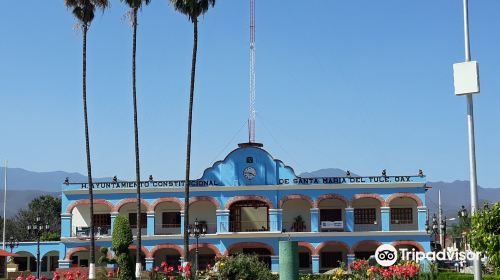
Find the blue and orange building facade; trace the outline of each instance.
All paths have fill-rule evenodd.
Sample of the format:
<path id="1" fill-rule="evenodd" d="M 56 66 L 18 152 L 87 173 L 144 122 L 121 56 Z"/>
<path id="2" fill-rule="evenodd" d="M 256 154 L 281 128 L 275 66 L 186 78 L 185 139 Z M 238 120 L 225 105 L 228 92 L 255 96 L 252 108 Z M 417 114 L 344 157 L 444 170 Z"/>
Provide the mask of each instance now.
<path id="1" fill-rule="evenodd" d="M 195 220 L 206 225 L 207 233 L 199 239 L 199 263 L 201 267 L 213 262 L 216 257 L 240 253 L 255 253 L 275 271 L 279 270 L 278 243 L 281 239 L 299 241 L 300 270 L 310 272 L 319 273 L 338 266 L 339 262 L 348 263 L 358 258 L 368 258 L 380 244 L 390 244 L 422 251 L 430 251 L 430 239 L 425 230 L 427 211 L 425 195 L 427 188 L 425 176 L 421 174 L 406 176 L 353 176 L 302 178 L 296 175 L 293 169 L 271 155 L 260 145 L 242 144 L 222 160 L 205 170 L 201 178 L 192 181 L 189 200 L 190 206 L 189 221 L 184 220 L 184 181 L 160 181 L 151 179 L 141 182 L 142 198 L 142 225 L 136 225 L 136 214 L 135 183 L 118 181 L 94 183 L 94 218 L 97 235 L 96 246 L 110 248 L 114 220 L 119 214 L 128 217 L 134 233 L 141 229 L 145 270 L 150 269 L 164 261 L 174 265 L 184 259 L 182 228 L 185 223 L 193 224 Z M 86 183 L 69 183 L 62 186 L 61 240 L 57 242 L 43 242 L 41 246 L 42 272 L 47 274 L 56 268 L 83 267 L 88 266 L 89 252 L 88 232 L 90 223 L 88 187 Z M 35 243 L 23 243 L 14 251 L 22 256 L 16 258 L 21 270 L 34 270 Z M 131 251 L 139 249 L 131 245 Z"/>

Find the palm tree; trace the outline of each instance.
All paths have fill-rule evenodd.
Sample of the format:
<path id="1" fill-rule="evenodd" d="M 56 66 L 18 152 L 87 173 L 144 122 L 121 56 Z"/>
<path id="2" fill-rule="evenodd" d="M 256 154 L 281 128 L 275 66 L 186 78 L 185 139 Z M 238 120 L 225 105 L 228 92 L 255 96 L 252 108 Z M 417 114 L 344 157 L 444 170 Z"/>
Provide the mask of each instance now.
<path id="1" fill-rule="evenodd" d="M 189 237 L 188 233 L 189 213 L 189 197 L 190 175 L 191 140 L 192 121 L 192 117 L 194 93 L 196 67 L 197 51 L 198 29 L 198 17 L 206 13 L 210 6 L 215 6 L 215 0 L 169 0 L 175 9 L 175 10 L 187 16 L 193 24 L 193 40 L 194 40 L 192 56 L 191 78 L 190 85 L 189 105 L 188 118 L 187 144 L 186 157 L 186 162 L 184 190 L 185 203 L 184 204 L 184 226 L 183 230 L 184 240 L 184 255 L 186 260 L 189 260 Z"/>
<path id="2" fill-rule="evenodd" d="M 87 32 L 94 17 L 96 8 L 103 10 L 109 6 L 109 0 L 65 0 L 65 4 L 70 10 L 71 8 L 73 14 L 80 24 L 83 32 L 83 65 L 82 78 L 83 82 L 82 84 L 83 100 L 84 122 L 85 136 L 86 152 L 87 170 L 89 191 L 90 203 L 90 251 L 89 279 L 95 279 L 95 247 L 94 224 L 93 193 L 93 185 L 91 167 L 89 136 L 86 91 L 86 58 L 87 36 Z"/>
<path id="3" fill-rule="evenodd" d="M 148 5 L 151 0 L 120 0 L 130 6 L 130 14 L 133 31 L 132 54 L 132 86 L 133 100 L 134 122 L 135 157 L 136 163 L 136 182 L 137 204 L 137 212 L 136 216 L 137 220 L 137 232 L 136 267 L 135 272 L 136 278 L 140 278 L 142 269 L 141 264 L 141 247 L 141 234 L 142 227 L 141 220 L 141 212 L 140 169 L 139 146 L 139 137 L 138 124 L 137 109 L 136 86 L 136 46 L 137 24 L 137 18 L 138 10 L 144 5 Z"/>

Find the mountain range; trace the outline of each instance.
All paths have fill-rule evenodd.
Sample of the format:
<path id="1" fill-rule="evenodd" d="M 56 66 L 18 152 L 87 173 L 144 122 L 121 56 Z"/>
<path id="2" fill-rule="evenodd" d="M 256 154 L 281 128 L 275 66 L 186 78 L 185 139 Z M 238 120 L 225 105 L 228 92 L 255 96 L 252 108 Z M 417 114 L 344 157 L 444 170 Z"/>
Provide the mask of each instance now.
<path id="1" fill-rule="evenodd" d="M 71 173 L 62 171 L 44 172 L 38 172 L 30 171 L 20 168 L 8 168 L 8 204 L 6 216 L 11 217 L 15 215 L 19 209 L 26 207 L 31 200 L 41 195 L 48 195 L 59 196 L 62 184 L 67 176 L 71 182 L 85 182 L 87 177 L 79 173 Z M 462 204 L 466 206 L 470 205 L 469 190 L 469 181 L 457 181 L 450 182 L 428 182 L 427 185 L 431 187 L 426 194 L 426 200 L 430 213 L 436 213 L 438 206 L 438 191 L 441 190 L 443 212 L 448 218 L 455 217 Z M 483 188 L 478 185 L 478 195 L 480 202 L 495 202 L 500 201 L 500 188 Z M 346 171 L 338 168 L 329 168 L 300 174 L 301 177 L 330 177 L 345 176 Z M 0 168 L 0 178 L 1 186 L 3 189 L 4 175 L 4 167 Z M 105 181 L 111 181 L 112 177 L 104 177 L 100 178 L 94 178 L 94 182 Z M 3 207 L 3 191 L 0 191 L 0 207 Z M 358 175 L 351 171 L 351 176 L 358 176 Z"/>

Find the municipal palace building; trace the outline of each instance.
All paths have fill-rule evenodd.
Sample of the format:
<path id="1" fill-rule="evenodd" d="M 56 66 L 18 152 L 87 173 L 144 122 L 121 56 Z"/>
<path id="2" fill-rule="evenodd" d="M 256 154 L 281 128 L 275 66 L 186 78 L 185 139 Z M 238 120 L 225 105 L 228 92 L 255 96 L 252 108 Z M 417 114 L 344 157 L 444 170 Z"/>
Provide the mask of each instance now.
<path id="1" fill-rule="evenodd" d="M 282 240 L 298 241 L 300 270 L 304 272 L 323 272 L 339 265 L 339 262 L 349 263 L 356 259 L 370 257 L 381 243 L 423 251 L 430 251 L 430 239 L 425 230 L 427 211 L 425 196 L 427 188 L 425 175 L 393 176 L 357 176 L 302 178 L 296 175 L 292 167 L 275 158 L 258 143 L 241 144 L 224 158 L 205 170 L 201 178 L 193 181 L 190 190 L 189 222 L 185 220 L 183 211 L 184 193 L 183 181 L 159 181 L 151 180 L 141 182 L 142 196 L 142 225 L 136 224 L 136 183 L 119 181 L 94 183 L 94 218 L 97 238 L 96 247 L 111 247 L 111 235 L 116 215 L 125 215 L 129 220 L 134 234 L 141 229 L 145 269 L 150 270 L 164 261 L 175 266 L 183 260 L 183 236 L 182 230 L 184 223 L 193 224 L 195 220 L 206 225 L 208 233 L 199 239 L 199 268 L 212 264 L 217 257 L 241 253 L 257 254 L 275 272 L 279 271 L 278 242 Z M 41 243 L 42 273 L 48 275 L 57 268 L 86 267 L 89 263 L 89 241 L 88 237 L 90 221 L 88 187 L 86 183 L 66 182 L 62 187 L 61 241 Z M 20 270 L 36 270 L 36 242 L 23 242 L 13 251 L 21 256 L 14 258 Z M 130 248 L 133 257 L 137 249 L 133 244 Z M 193 238 L 189 244 L 196 244 Z"/>

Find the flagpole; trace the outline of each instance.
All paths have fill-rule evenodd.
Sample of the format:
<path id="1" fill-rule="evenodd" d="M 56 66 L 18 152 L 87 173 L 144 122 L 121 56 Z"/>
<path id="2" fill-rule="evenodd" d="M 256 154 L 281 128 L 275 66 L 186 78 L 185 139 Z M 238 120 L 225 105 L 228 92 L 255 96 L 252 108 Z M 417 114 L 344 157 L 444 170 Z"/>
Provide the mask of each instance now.
<path id="1" fill-rule="evenodd" d="M 5 239 L 6 241 L 6 211 L 7 193 L 7 159 L 5 162 L 5 167 L 4 174 L 5 172 L 4 181 L 4 194 L 3 221 L 3 230 L 2 249 L 5 250 L 6 248 Z"/>

